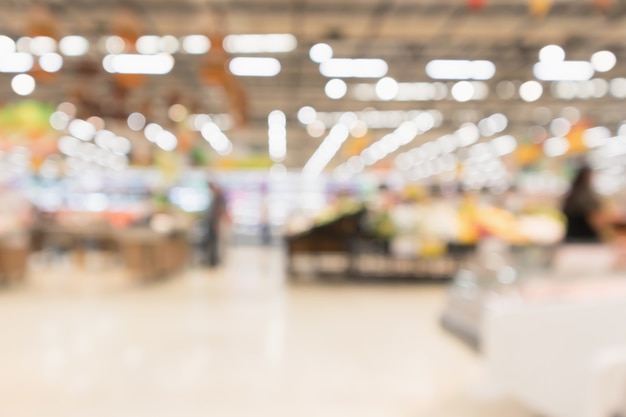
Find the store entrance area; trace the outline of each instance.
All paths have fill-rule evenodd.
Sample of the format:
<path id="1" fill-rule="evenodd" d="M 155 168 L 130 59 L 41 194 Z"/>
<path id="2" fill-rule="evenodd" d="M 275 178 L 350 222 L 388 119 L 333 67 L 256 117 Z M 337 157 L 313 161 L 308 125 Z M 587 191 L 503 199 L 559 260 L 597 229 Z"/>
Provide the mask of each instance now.
<path id="1" fill-rule="evenodd" d="M 3 415 L 64 417 L 83 416 L 296 416 L 374 416 L 485 417 L 494 416 L 525 417 L 533 415 L 501 393 L 490 380 L 481 357 L 438 325 L 448 289 L 442 284 L 366 284 L 308 281 L 288 284 L 284 274 L 284 252 L 280 247 L 232 246 L 223 264 L 218 268 L 190 267 L 167 279 L 141 285 L 126 276 L 123 269 L 102 271 L 94 260 L 80 267 L 73 263 L 38 264 L 36 258 L 23 285 L 0 294 L 0 326 L 3 330 L 0 360 L 0 407 Z"/>

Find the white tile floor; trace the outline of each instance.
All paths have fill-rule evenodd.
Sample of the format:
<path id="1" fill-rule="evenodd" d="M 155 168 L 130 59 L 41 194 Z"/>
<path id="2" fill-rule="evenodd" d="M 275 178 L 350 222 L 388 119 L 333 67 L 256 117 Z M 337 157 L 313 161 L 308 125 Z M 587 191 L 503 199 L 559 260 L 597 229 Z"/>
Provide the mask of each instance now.
<path id="1" fill-rule="evenodd" d="M 478 355 L 439 328 L 438 319 L 446 291 L 441 285 L 421 285 L 285 284 L 280 251 L 272 249 L 232 248 L 226 265 L 217 270 L 191 269 L 177 277 L 147 285 L 132 285 L 123 271 L 98 269 L 77 270 L 70 265 L 35 266 L 25 286 L 0 289 L 0 416 L 38 417 L 117 416 L 314 417 L 355 416 L 406 417 L 531 417 L 525 409 L 501 395 L 491 383 Z"/>

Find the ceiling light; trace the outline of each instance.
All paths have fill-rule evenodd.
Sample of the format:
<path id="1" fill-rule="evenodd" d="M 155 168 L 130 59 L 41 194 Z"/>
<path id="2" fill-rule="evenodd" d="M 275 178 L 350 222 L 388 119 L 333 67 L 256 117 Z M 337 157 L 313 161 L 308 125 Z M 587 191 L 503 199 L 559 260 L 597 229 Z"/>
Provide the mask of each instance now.
<path id="1" fill-rule="evenodd" d="M 177 38 L 171 35 L 167 35 L 159 38 L 159 50 L 166 53 L 172 54 L 177 53 L 180 47 L 180 43 Z"/>
<path id="2" fill-rule="evenodd" d="M 478 130 L 477 126 L 471 123 L 467 123 L 463 125 L 454 133 L 458 146 L 468 146 L 476 142 L 480 137 L 479 128 Z"/>
<path id="3" fill-rule="evenodd" d="M 172 69 L 174 65 L 174 58 L 168 54 L 163 53 L 155 55 L 125 54 L 117 55 L 113 54 L 105 56 L 103 60 L 103 66 L 106 71 L 110 73 L 137 74 L 162 75 L 169 73 Z"/>
<path id="4" fill-rule="evenodd" d="M 98 147 L 109 150 L 111 148 L 116 136 L 114 133 L 108 130 L 102 130 L 97 132 L 95 136 L 94 141 Z"/>
<path id="5" fill-rule="evenodd" d="M 329 133 L 304 166 L 302 170 L 303 174 L 310 177 L 315 177 L 319 175 L 330 161 L 340 149 L 342 145 L 349 136 L 349 129 L 343 124 L 337 124 L 331 129 Z"/>
<path id="6" fill-rule="evenodd" d="M 144 115 L 140 113 L 136 112 L 134 112 L 129 115 L 127 119 L 127 123 L 130 129 L 134 131 L 139 131 L 143 129 L 145 125 L 146 121 L 146 119 Z"/>
<path id="7" fill-rule="evenodd" d="M 210 48 L 211 44 L 209 38 L 204 35 L 191 35 L 183 37 L 182 42 L 183 50 L 189 54 L 204 54 L 208 52 Z"/>
<path id="8" fill-rule="evenodd" d="M 605 80 L 600 78 L 596 78 L 591 81 L 593 85 L 593 94 L 592 94 L 594 98 L 601 98 L 605 96 L 608 92 L 609 90 L 609 83 Z"/>
<path id="9" fill-rule="evenodd" d="M 160 37 L 152 35 L 145 35 L 147 36 L 142 36 L 137 39 L 136 44 L 136 48 L 138 53 L 143 54 L 155 54 L 160 52 Z"/>
<path id="10" fill-rule="evenodd" d="M 467 61 L 469 60 L 433 60 L 428 63 L 425 69 L 428 76 L 434 79 L 463 80 L 489 80 L 494 76 L 496 70 L 495 66 L 491 61 L 483 60 Z"/>
<path id="11" fill-rule="evenodd" d="M 147 140 L 151 142 L 156 142 L 158 136 L 163 129 L 161 126 L 155 123 L 151 123 L 147 125 L 146 125 L 144 129 L 144 134 Z"/>
<path id="12" fill-rule="evenodd" d="M 332 79 L 326 83 L 325 88 L 325 93 L 329 98 L 334 99 L 339 99 L 345 96 L 347 89 L 347 85 L 343 80 L 339 79 Z"/>
<path id="13" fill-rule="evenodd" d="M 34 90 L 36 86 L 35 80 L 32 76 L 25 74 L 19 74 L 12 78 L 11 85 L 14 92 L 19 95 L 24 96 L 31 94 Z"/>
<path id="14" fill-rule="evenodd" d="M 494 153 L 498 156 L 502 156 L 510 154 L 516 150 L 517 146 L 517 142 L 516 138 L 510 135 L 506 135 L 504 136 L 498 137 L 492 140 L 491 145 Z"/>
<path id="15" fill-rule="evenodd" d="M 626 96 L 626 78 L 615 78 L 610 81 L 609 87 L 611 95 L 617 98 L 625 98 Z"/>
<path id="16" fill-rule="evenodd" d="M 281 70 L 281 62 L 274 58 L 264 58 L 238 57 L 232 59 L 229 64 L 229 69 L 232 74 L 239 76 L 247 76 L 270 77 L 278 75 Z"/>
<path id="17" fill-rule="evenodd" d="M 291 34 L 247 34 L 243 35 L 229 35 L 224 38 L 223 45 L 225 50 L 230 53 L 273 53 L 292 52 L 297 46 L 297 41 L 295 36 Z"/>
<path id="18" fill-rule="evenodd" d="M 16 44 L 16 48 L 17 52 L 27 53 L 31 53 L 31 47 L 30 47 L 32 39 L 31 37 L 22 37 L 17 40 Z"/>
<path id="19" fill-rule="evenodd" d="M 10 38 L 4 35 L 0 35 L 0 55 L 2 56 L 16 52 L 16 45 L 14 41 Z"/>
<path id="20" fill-rule="evenodd" d="M 539 61 L 548 63 L 548 62 L 552 63 L 564 61 L 565 57 L 565 52 L 560 46 L 556 45 L 547 45 L 540 50 L 539 55 Z"/>
<path id="21" fill-rule="evenodd" d="M 617 60 L 615 55 L 613 52 L 604 50 L 594 53 L 591 58 L 591 63 L 595 71 L 601 72 L 605 72 L 609 71 L 615 67 Z"/>
<path id="22" fill-rule="evenodd" d="M 607 127 L 601 126 L 597 126 L 584 131 L 582 137 L 584 144 L 589 148 L 593 148 L 598 147 L 606 143 L 611 136 L 611 132 Z"/>
<path id="23" fill-rule="evenodd" d="M 161 130 L 157 135 L 155 141 L 156 145 L 160 148 L 165 151 L 172 151 L 177 148 L 178 142 L 176 136 L 172 133 L 166 130 Z"/>
<path id="24" fill-rule="evenodd" d="M 317 116 L 317 112 L 316 111 L 313 107 L 309 106 L 305 106 L 301 108 L 300 108 L 297 114 L 298 121 L 302 124 L 307 125 L 314 121 L 315 120 Z"/>
<path id="25" fill-rule="evenodd" d="M 455 83 L 451 90 L 452 97 L 459 102 L 466 102 L 472 99 L 475 93 L 475 89 L 473 84 L 468 81 L 461 81 L 456 83 Z"/>
<path id="26" fill-rule="evenodd" d="M 551 137 L 544 142 L 543 147 L 544 153 L 549 157 L 555 157 L 560 156 L 566 154 L 569 149 L 569 143 L 567 139 L 563 137 Z"/>
<path id="27" fill-rule="evenodd" d="M 332 58 L 333 54 L 333 50 L 328 44 L 324 43 L 319 43 L 312 46 L 309 51 L 309 56 L 312 61 L 317 63 L 321 63 L 326 61 Z"/>
<path id="28" fill-rule="evenodd" d="M 81 36 L 66 36 L 60 40 L 59 45 L 59 49 L 64 55 L 69 56 L 80 56 L 84 55 L 88 52 L 89 48 L 89 41 L 85 38 Z"/>
<path id="29" fill-rule="evenodd" d="M 171 120 L 175 122 L 180 122 L 184 121 L 188 114 L 187 108 L 181 104 L 173 104 L 168 110 L 168 115 Z"/>
<path id="30" fill-rule="evenodd" d="M 308 124 L 306 129 L 308 134 L 313 137 L 320 137 L 325 133 L 326 129 L 326 125 L 320 120 L 316 120 Z"/>
<path id="31" fill-rule="evenodd" d="M 58 131 L 61 131 L 68 127 L 69 119 L 70 119 L 68 115 L 63 112 L 56 111 L 51 114 L 49 121 L 52 128 Z"/>
<path id="32" fill-rule="evenodd" d="M 594 69 L 591 63 L 586 61 L 571 61 L 545 62 L 541 61 L 533 65 L 533 74 L 537 79 L 545 81 L 563 81 L 567 80 L 574 81 L 583 81 L 591 79 L 594 73 Z"/>
<path id="33" fill-rule="evenodd" d="M 520 86 L 519 92 L 520 96 L 524 101 L 529 102 L 533 102 L 539 99 L 543 93 L 543 87 L 539 82 L 535 81 L 527 81 Z"/>
<path id="34" fill-rule="evenodd" d="M 553 120 L 550 124 L 550 131 L 553 135 L 558 136 L 564 136 L 568 134 L 571 128 L 571 124 L 566 118 L 560 117 L 562 118 L 557 118 Z"/>
<path id="35" fill-rule="evenodd" d="M 84 120 L 79 119 L 75 119 L 70 122 L 68 128 L 69 132 L 75 137 L 84 141 L 88 141 L 93 137 L 96 132 L 96 129 L 94 125 Z"/>
<path id="36" fill-rule="evenodd" d="M 62 56 L 56 53 L 44 53 L 39 59 L 39 64 L 42 70 L 51 73 L 58 72 L 62 68 L 63 64 L 63 60 Z"/>
<path id="37" fill-rule="evenodd" d="M 57 42 L 53 38 L 46 36 L 38 36 L 33 38 L 30 42 L 30 52 L 35 55 L 40 56 L 44 54 L 53 52 L 56 50 Z"/>
<path id="38" fill-rule="evenodd" d="M 286 124 L 286 118 L 285 113 L 279 110 L 273 110 L 268 116 L 268 125 L 278 125 L 285 126 Z"/>
<path id="39" fill-rule="evenodd" d="M 6 55 L 1 57 L 0 62 L 0 72 L 5 73 L 10 73 L 27 72 L 31 70 L 33 66 L 33 56 L 27 53 L 21 53 L 19 52 Z"/>
<path id="40" fill-rule="evenodd" d="M 113 54 L 120 54 L 124 52 L 126 48 L 126 44 L 123 38 L 116 36 L 111 36 L 105 39 L 105 48 L 108 53 Z"/>
<path id="41" fill-rule="evenodd" d="M 390 77 L 384 77 L 376 83 L 375 91 L 379 99 L 387 101 L 394 99 L 397 96 L 399 88 L 397 81 Z"/>
<path id="42" fill-rule="evenodd" d="M 388 65 L 384 60 L 380 59 L 330 59 L 325 61 L 320 64 L 320 73 L 326 77 L 335 78 L 379 78 L 385 76 L 388 70 Z"/>
<path id="43" fill-rule="evenodd" d="M 365 122 L 361 120 L 357 120 L 356 122 L 350 131 L 350 132 L 352 136 L 357 138 L 365 136 L 367 134 L 368 130 L 367 124 Z"/>

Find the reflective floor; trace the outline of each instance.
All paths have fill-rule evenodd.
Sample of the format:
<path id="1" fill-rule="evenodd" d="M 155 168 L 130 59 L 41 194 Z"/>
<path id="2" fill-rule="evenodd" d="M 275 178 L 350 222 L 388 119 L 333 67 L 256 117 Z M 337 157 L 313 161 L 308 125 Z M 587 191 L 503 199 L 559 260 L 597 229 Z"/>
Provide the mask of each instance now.
<path id="1" fill-rule="evenodd" d="M 164 281 L 138 285 L 120 267 L 94 261 L 79 269 L 69 262 L 35 263 L 26 284 L 0 290 L 0 415 L 26 417 L 141 416 L 252 416 L 327 417 L 342 416 L 481 417 L 490 416 L 525 417 L 533 415 L 501 394 L 491 382 L 479 356 L 442 330 L 437 323 L 446 292 L 443 285 L 317 284 L 309 282 L 288 285 L 284 279 L 281 254 L 277 249 L 231 248 L 226 264 L 216 270 L 193 269 Z"/>

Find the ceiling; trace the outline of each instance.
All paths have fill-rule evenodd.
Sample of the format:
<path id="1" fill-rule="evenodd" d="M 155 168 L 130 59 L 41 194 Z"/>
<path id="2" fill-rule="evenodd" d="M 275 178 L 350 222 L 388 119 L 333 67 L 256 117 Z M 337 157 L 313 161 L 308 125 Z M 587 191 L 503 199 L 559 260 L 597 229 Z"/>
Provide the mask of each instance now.
<path id="1" fill-rule="evenodd" d="M 528 0 L 488 0 L 482 10 L 470 10 L 465 0 L 143 0 L 121 1 L 79 0 L 26 1 L 15 0 L 0 2 L 0 23 L 3 33 L 14 38 L 29 35 L 37 6 L 56 21 L 56 36 L 82 35 L 95 42 L 102 36 L 114 34 L 122 10 L 131 11 L 137 30 L 142 34 L 182 36 L 197 33 L 245 34 L 250 33 L 290 33 L 296 36 L 299 46 L 292 52 L 271 55 L 281 60 L 282 72 L 273 78 L 239 77 L 247 98 L 248 120 L 247 126 L 227 132 L 237 149 L 267 150 L 267 116 L 272 110 L 281 109 L 287 116 L 287 157 L 284 164 L 293 168 L 302 167 L 324 138 L 312 138 L 296 118 L 297 110 L 306 105 L 322 112 L 376 110 L 439 110 L 444 118 L 441 126 L 416 139 L 416 144 L 452 132 L 464 122 L 475 122 L 493 113 L 502 112 L 509 118 L 508 133 L 522 138 L 536 122 L 536 107 L 545 107 L 554 118 L 567 106 L 576 106 L 583 115 L 614 130 L 626 116 L 623 100 L 611 96 L 589 99 L 558 100 L 550 94 L 550 83 L 544 82 L 544 94 L 537 102 L 527 103 L 518 98 L 502 99 L 496 93 L 498 83 L 504 80 L 523 82 L 533 79 L 532 68 L 542 47 L 549 44 L 562 45 L 568 60 L 588 60 L 593 52 L 608 49 L 617 55 L 617 66 L 609 72 L 597 75 L 608 80 L 626 76 L 626 1 L 615 0 L 607 10 L 601 12 L 591 0 L 554 0 L 551 10 L 544 18 L 529 14 Z M 197 112 L 220 113 L 228 111 L 227 99 L 220 88 L 204 84 L 199 75 L 203 57 L 177 54 L 173 71 L 169 75 L 148 77 L 142 86 L 129 92 L 122 103 L 116 94 L 111 76 L 101 69 L 99 52 L 93 50 L 86 57 L 67 59 L 62 73 L 50 83 L 42 84 L 32 96 L 55 103 L 74 98 L 80 101 L 86 112 L 106 116 L 140 111 L 149 102 L 153 118 L 166 124 L 166 107 L 175 100 L 190 106 Z M 336 58 L 382 58 L 390 65 L 388 75 L 399 82 L 432 82 L 423 69 L 431 59 L 484 59 L 493 61 L 497 68 L 495 76 L 487 82 L 489 93 L 485 100 L 459 103 L 449 98 L 436 101 L 359 101 L 349 93 L 339 100 L 331 100 L 324 93 L 326 79 L 308 56 L 310 46 L 323 41 L 332 46 Z M 17 98 L 10 88 L 10 75 L 4 73 L 0 78 L 0 92 L 6 102 Z M 364 80 L 346 79 L 349 88 L 357 83 L 375 83 L 375 79 Z M 375 140 L 389 131 L 372 131 L 371 139 Z M 343 162 L 338 155 L 330 166 Z"/>

